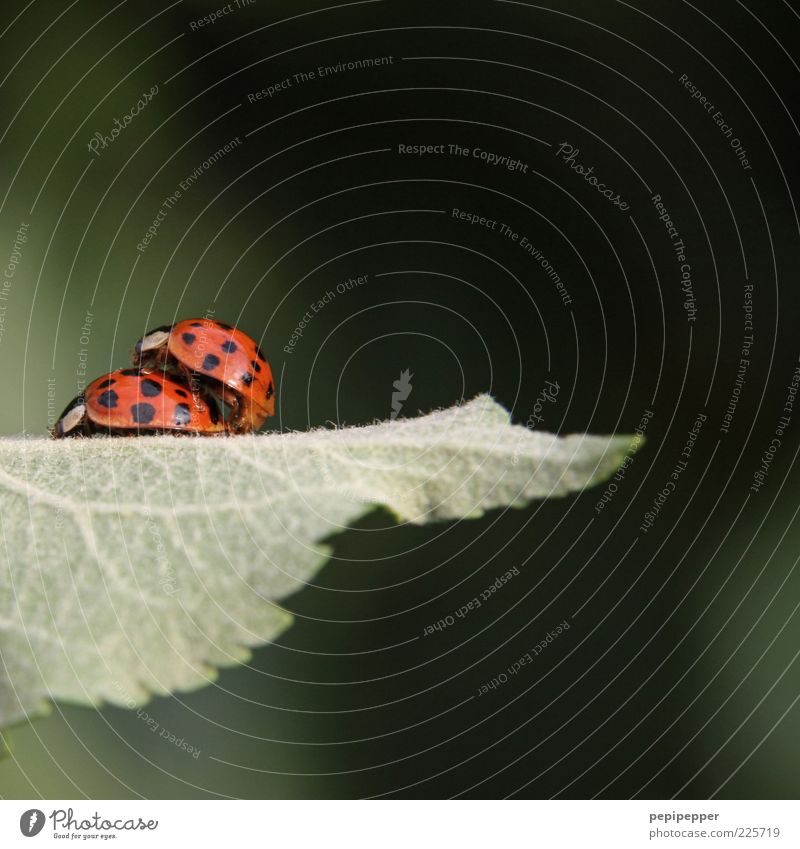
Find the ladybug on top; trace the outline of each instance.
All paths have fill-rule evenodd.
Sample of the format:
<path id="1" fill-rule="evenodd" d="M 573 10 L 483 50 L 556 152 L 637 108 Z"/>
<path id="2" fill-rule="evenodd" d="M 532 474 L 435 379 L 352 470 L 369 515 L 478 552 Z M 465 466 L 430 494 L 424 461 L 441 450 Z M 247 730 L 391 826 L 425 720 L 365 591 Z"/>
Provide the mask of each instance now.
<path id="1" fill-rule="evenodd" d="M 173 325 L 159 327 L 151 331 L 136 343 L 133 356 L 133 364 L 138 367 L 152 369 L 158 368 L 177 373 L 194 386 L 198 383 L 220 398 L 231 411 L 226 423 L 226 429 L 232 433 L 246 433 L 259 428 L 269 416 L 274 414 L 274 385 L 270 367 L 260 348 L 247 334 L 224 323 L 209 319 L 188 319 Z"/>
<path id="2" fill-rule="evenodd" d="M 209 319 L 189 319 L 152 330 L 137 342 L 132 356 L 134 368 L 123 369 L 100 377 L 91 383 L 84 394 L 72 400 L 52 429 L 53 438 L 61 438 L 104 433 L 114 436 L 127 436 L 145 433 L 191 433 L 196 435 L 241 434 L 257 430 L 274 411 L 274 387 L 270 366 L 257 344 L 247 334 L 224 323 Z M 217 404 L 228 407 L 229 416 L 223 421 Z"/>

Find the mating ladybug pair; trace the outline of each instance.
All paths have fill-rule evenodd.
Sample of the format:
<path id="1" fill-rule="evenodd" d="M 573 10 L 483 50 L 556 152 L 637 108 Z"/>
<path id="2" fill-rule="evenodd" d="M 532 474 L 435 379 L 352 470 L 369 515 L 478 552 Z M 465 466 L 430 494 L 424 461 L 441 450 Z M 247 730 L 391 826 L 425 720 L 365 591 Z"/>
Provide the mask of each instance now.
<path id="1" fill-rule="evenodd" d="M 208 319 L 189 319 L 153 330 L 137 342 L 132 357 L 134 367 L 115 371 L 96 380 L 67 406 L 52 430 L 53 438 L 60 438 L 105 433 L 118 436 L 157 432 L 190 433 L 199 435 L 238 434 L 257 430 L 274 411 L 274 387 L 270 366 L 257 344 L 247 334 L 224 323 Z M 221 415 L 218 401 L 230 410 L 226 419 Z"/>

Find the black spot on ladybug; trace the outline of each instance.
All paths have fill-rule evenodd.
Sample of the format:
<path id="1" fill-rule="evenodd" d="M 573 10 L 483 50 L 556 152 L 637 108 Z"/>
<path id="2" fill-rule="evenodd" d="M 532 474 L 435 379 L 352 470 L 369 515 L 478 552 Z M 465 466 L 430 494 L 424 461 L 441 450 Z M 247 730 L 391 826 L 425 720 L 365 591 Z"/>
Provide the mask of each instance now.
<path id="1" fill-rule="evenodd" d="M 119 374 L 125 376 L 139 376 L 139 369 L 135 368 L 128 368 L 119 371 Z"/>
<path id="2" fill-rule="evenodd" d="M 154 380 L 147 378 L 142 381 L 140 385 L 142 394 L 147 397 L 154 397 L 162 393 L 162 388 L 161 384 Z"/>
<path id="3" fill-rule="evenodd" d="M 243 374 L 241 379 L 246 386 L 250 386 L 254 379 L 252 374 L 248 372 Z"/>
<path id="4" fill-rule="evenodd" d="M 258 373 L 261 371 L 261 367 L 257 360 L 253 360 L 251 364 L 252 367 L 255 372 Z"/>
<path id="5" fill-rule="evenodd" d="M 131 406 L 131 415 L 134 422 L 138 424 L 149 424 L 155 416 L 156 411 L 154 406 L 148 403 L 140 403 Z"/>
<path id="6" fill-rule="evenodd" d="M 217 321 L 213 323 L 218 327 L 227 330 L 231 330 L 234 328 L 230 325 L 222 322 Z"/>
<path id="7" fill-rule="evenodd" d="M 98 405 L 108 409 L 116 408 L 118 404 L 118 396 L 116 392 L 112 390 L 108 390 L 103 392 L 98 396 L 97 401 Z"/>
<path id="8" fill-rule="evenodd" d="M 182 339 L 188 346 L 192 346 L 196 340 L 196 335 L 187 332 L 182 334 Z"/>
<path id="9" fill-rule="evenodd" d="M 177 396 L 185 398 L 189 396 L 188 395 L 184 390 L 178 389 L 174 391 Z"/>
<path id="10" fill-rule="evenodd" d="M 256 352 L 257 356 L 261 361 L 266 362 L 266 358 L 260 348 L 261 347 L 256 346 Z"/>
<path id="11" fill-rule="evenodd" d="M 216 356 L 212 354 L 208 354 L 205 358 L 202 365 L 202 370 L 207 371 L 211 371 L 215 370 L 220 363 L 220 359 Z"/>
<path id="12" fill-rule="evenodd" d="M 235 353 L 238 349 L 235 343 L 231 341 L 227 341 L 222 343 L 220 347 L 225 352 L 230 354 Z"/>
<path id="13" fill-rule="evenodd" d="M 199 322 L 194 322 L 190 323 L 190 326 L 193 327 L 201 327 L 203 326 L 202 322 L 197 321 Z"/>
<path id="14" fill-rule="evenodd" d="M 270 382 L 267 389 L 266 395 L 266 399 L 269 400 L 271 399 L 274 393 L 274 389 L 273 384 L 274 383 Z"/>
<path id="15" fill-rule="evenodd" d="M 191 420 L 191 414 L 189 405 L 181 403 L 176 405 L 174 419 L 176 425 L 181 426 L 189 424 Z"/>
<path id="16" fill-rule="evenodd" d="M 109 378 L 98 385 L 97 389 L 103 389 L 114 384 L 116 382 L 114 378 Z"/>

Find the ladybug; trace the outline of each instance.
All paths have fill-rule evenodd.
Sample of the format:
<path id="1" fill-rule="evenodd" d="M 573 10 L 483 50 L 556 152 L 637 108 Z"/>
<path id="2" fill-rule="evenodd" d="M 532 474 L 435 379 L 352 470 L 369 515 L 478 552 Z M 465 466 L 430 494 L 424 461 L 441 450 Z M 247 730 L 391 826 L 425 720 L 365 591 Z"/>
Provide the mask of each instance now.
<path id="1" fill-rule="evenodd" d="M 164 368 L 180 374 L 194 385 L 198 382 L 206 386 L 231 409 L 225 426 L 233 433 L 246 433 L 259 428 L 268 417 L 274 415 L 275 395 L 271 368 L 257 343 L 245 333 L 227 324 L 212 319 L 187 319 L 172 325 L 162 326 L 151 331 L 137 342 L 133 355 L 133 364 L 138 367 Z"/>
<path id="2" fill-rule="evenodd" d="M 120 436 L 134 436 L 140 433 L 188 433 L 200 435 L 218 435 L 226 430 L 215 401 L 193 392 L 189 386 L 162 373 L 143 369 L 131 368 L 112 372 L 97 379 L 90 384 L 83 395 L 76 397 L 63 412 L 51 431 L 53 438 L 84 436 L 99 433 Z"/>

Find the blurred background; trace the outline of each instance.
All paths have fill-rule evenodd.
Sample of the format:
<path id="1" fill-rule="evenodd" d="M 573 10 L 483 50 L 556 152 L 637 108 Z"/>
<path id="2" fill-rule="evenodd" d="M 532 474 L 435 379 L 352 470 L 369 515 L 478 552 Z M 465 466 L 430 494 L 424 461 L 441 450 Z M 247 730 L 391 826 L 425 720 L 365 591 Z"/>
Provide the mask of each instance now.
<path id="1" fill-rule="evenodd" d="M 366 423 L 391 416 L 394 381 L 412 375 L 401 415 L 412 416 L 490 391 L 524 425 L 560 432 L 629 433 L 644 425 L 648 442 L 612 486 L 457 525 L 396 528 L 380 510 L 333 542 L 334 554 L 314 585 L 285 601 L 297 622 L 285 635 L 204 690 L 153 700 L 147 713 L 199 753 L 161 741 L 133 710 L 56 705 L 52 715 L 11 733 L 12 754 L 0 763 L 0 795 L 13 798 L 479 796 L 796 797 L 799 727 L 796 460 L 800 409 L 784 410 L 798 361 L 798 260 L 796 61 L 800 19 L 785 2 L 624 4 L 605 0 L 320 3 L 289 0 L 155 3 L 5 3 L 0 24 L 0 192 L 2 435 L 41 435 L 90 378 L 127 364 L 134 341 L 151 327 L 205 314 L 238 325 L 260 342 L 278 378 L 278 412 L 268 431 Z M 429 635 L 424 634 L 511 570 L 513 576 L 480 609 Z M 508 682 L 478 693 L 565 621 L 571 626 Z M 754 479 L 783 415 L 790 417 L 760 487 Z M 555 382 L 560 390 L 532 419 L 540 393 Z"/>

